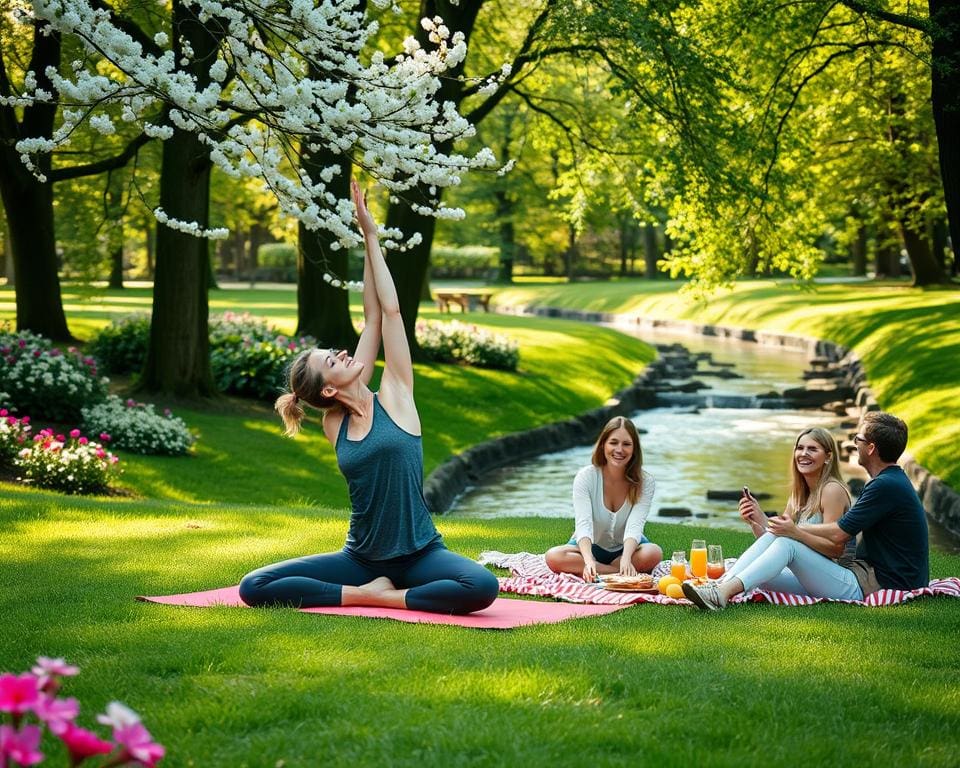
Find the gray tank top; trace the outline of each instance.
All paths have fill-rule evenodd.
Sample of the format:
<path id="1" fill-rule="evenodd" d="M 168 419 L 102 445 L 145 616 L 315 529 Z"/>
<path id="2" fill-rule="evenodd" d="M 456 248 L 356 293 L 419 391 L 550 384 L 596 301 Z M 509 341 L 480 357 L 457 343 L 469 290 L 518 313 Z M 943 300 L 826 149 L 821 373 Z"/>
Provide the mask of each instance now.
<path id="1" fill-rule="evenodd" d="M 373 399 L 373 413 L 369 432 L 362 440 L 352 440 L 347 437 L 350 414 L 345 414 L 340 426 L 335 449 L 339 466 L 348 484 L 352 510 L 345 549 L 368 560 L 385 560 L 414 553 L 442 539 L 435 527 L 423 496 L 423 458 L 421 437 L 410 434 L 397 425 L 383 408 L 376 394 Z"/>
<path id="2" fill-rule="evenodd" d="M 840 557 L 852 557 L 856 554 L 857 541 L 856 536 L 847 541 L 843 555 Z M 818 524 L 823 523 L 823 513 L 819 511 L 805 519 L 799 524 L 800 526 Z"/>

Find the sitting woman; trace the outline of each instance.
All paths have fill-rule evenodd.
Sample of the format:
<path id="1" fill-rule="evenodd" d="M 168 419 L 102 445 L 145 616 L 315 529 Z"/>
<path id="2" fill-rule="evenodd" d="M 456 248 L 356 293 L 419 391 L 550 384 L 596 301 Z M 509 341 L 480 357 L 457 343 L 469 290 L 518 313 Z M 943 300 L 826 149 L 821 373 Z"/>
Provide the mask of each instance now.
<path id="1" fill-rule="evenodd" d="M 806 526 L 837 521 L 851 505 L 850 494 L 840 474 L 836 441 L 824 428 L 814 427 L 802 431 L 796 441 L 791 462 L 792 487 L 790 496 L 783 514 L 769 520 L 761 510 L 757 500 L 745 489 L 739 504 L 740 515 L 751 527 L 757 539 L 715 585 L 697 587 L 688 583 L 683 584 L 684 594 L 700 608 L 714 610 L 724 607 L 732 596 L 757 587 L 770 591 L 842 599 L 862 599 L 862 593 L 853 572 L 837 563 L 835 543 L 806 531 Z M 856 541 L 851 539 L 845 555 L 855 549 Z M 771 522 L 778 529 L 776 534 L 770 527 Z"/>
<path id="2" fill-rule="evenodd" d="M 551 548 L 546 554 L 547 565 L 553 572 L 579 574 L 587 582 L 596 581 L 598 573 L 634 576 L 639 572 L 649 572 L 662 560 L 662 549 L 642 535 L 655 489 L 654 477 L 642 469 L 642 455 L 638 433 L 632 421 L 616 416 L 605 425 L 595 445 L 591 464 L 579 470 L 573 482 L 574 534 L 567 544 Z"/>
<path id="3" fill-rule="evenodd" d="M 396 290 L 379 245 L 376 225 L 355 182 L 352 187 L 357 219 L 365 240 L 364 299 L 365 326 L 353 358 L 344 351 L 315 349 L 302 353 L 290 367 L 289 392 L 275 402 L 289 435 L 298 433 L 304 414 L 301 401 L 323 411 L 323 427 L 348 484 L 352 510 L 345 546 L 339 552 L 306 556 L 263 567 L 245 576 L 240 585 L 240 596 L 248 605 L 347 606 L 355 605 L 405 608 L 449 614 L 465 614 L 487 608 L 499 594 L 497 577 L 479 564 L 449 551 L 436 529 L 422 494 L 423 460 L 421 426 L 413 395 L 413 369 Z M 378 393 L 368 388 L 382 336 L 386 362 Z"/>

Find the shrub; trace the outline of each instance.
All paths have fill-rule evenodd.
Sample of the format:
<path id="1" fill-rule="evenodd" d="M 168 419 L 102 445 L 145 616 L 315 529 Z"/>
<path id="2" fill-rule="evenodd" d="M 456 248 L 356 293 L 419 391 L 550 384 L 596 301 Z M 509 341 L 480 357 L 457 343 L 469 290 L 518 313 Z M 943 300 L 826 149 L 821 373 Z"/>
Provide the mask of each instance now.
<path id="1" fill-rule="evenodd" d="M 180 455 L 186 453 L 195 440 L 183 420 L 174 416 L 168 409 L 161 415 L 156 412 L 153 405 L 135 401 L 131 399 L 124 401 L 114 395 L 109 395 L 103 403 L 83 409 L 83 427 L 87 432 L 109 436 L 114 447 L 140 454 L 169 455 Z"/>
<path id="2" fill-rule="evenodd" d="M 117 458 L 100 444 L 89 440 L 77 429 L 72 430 L 68 437 L 56 433 L 51 429 L 45 429 L 33 437 L 33 442 L 19 452 L 13 465 L 24 472 L 23 481 L 37 486 L 72 493 L 90 493 L 105 490 L 116 471 Z M 105 441 L 108 436 L 101 435 Z"/>
<path id="3" fill-rule="evenodd" d="M 150 317 L 144 314 L 136 314 L 113 320 L 111 324 L 102 329 L 88 346 L 87 350 L 97 361 L 103 372 L 113 374 L 123 374 L 141 371 L 143 367 L 146 356 L 150 332 Z"/>
<path id="4" fill-rule="evenodd" d="M 9 414 L 8 409 L 0 409 L 0 464 L 10 465 L 29 440 L 31 428 L 29 416 L 18 418 Z"/>
<path id="5" fill-rule="evenodd" d="M 73 346 L 64 352 L 53 346 L 49 340 L 27 331 L 12 333 L 5 329 L 0 332 L 0 390 L 8 394 L 7 406 L 40 418 L 61 422 L 78 422 L 82 406 L 102 401 L 106 397 L 108 379 L 98 377 L 96 362 L 92 357 L 81 355 Z"/>
<path id="6" fill-rule="evenodd" d="M 418 321 L 416 328 L 417 341 L 424 352 L 430 359 L 440 362 L 460 362 L 479 367 L 507 370 L 516 370 L 519 363 L 519 351 L 517 343 L 508 337 L 500 334 L 496 334 L 458 321 L 445 322 L 429 321 Z"/>
<path id="7" fill-rule="evenodd" d="M 499 266 L 499 249 L 486 246 L 434 246 L 431 251 L 430 262 L 431 272 L 434 277 L 458 278 L 481 277 L 496 273 Z"/>
<path id="8" fill-rule="evenodd" d="M 286 369 L 292 359 L 301 352 L 315 345 L 316 340 L 308 336 L 292 338 L 279 334 L 262 319 L 246 314 L 227 313 L 211 319 L 210 328 L 211 363 L 214 377 L 218 387 L 225 392 L 261 399 L 272 399 L 284 390 Z"/>

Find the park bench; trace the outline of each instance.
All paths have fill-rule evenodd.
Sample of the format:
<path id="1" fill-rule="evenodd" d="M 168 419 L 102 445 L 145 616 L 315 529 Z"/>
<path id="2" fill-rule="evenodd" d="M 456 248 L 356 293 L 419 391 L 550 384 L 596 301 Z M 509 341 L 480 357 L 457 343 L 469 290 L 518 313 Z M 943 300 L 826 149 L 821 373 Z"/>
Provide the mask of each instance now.
<path id="1" fill-rule="evenodd" d="M 435 293 L 435 298 L 439 312 L 451 312 L 451 305 L 459 305 L 462 312 L 475 311 L 482 306 L 483 312 L 489 312 L 489 302 L 492 297 L 492 293 L 487 292 L 483 293 Z"/>

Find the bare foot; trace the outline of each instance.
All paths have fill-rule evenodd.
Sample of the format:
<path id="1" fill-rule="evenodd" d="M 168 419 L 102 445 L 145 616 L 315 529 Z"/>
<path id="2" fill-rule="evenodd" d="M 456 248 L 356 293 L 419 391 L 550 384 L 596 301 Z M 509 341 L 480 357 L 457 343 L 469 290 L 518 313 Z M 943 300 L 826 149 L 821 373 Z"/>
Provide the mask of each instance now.
<path id="1" fill-rule="evenodd" d="M 358 587 L 358 589 L 371 593 L 377 593 L 389 590 L 396 590 L 396 588 L 392 581 L 387 576 L 381 576 L 365 584 Z"/>

